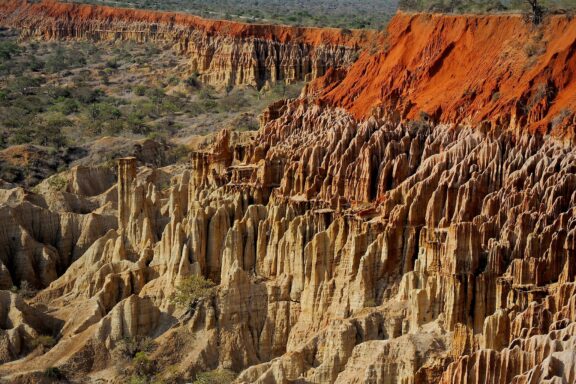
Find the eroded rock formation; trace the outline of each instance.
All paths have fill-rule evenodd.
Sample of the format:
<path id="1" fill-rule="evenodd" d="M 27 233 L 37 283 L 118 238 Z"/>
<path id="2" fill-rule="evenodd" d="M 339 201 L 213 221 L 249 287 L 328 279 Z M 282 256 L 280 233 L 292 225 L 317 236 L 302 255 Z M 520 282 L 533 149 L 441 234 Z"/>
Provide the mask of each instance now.
<path id="1" fill-rule="evenodd" d="M 262 116 L 262 127 L 253 141 L 235 145 L 228 131 L 222 131 L 208 151 L 192 153 L 185 167 L 147 168 L 131 157 L 119 160 L 116 176 L 106 169 L 78 168 L 67 174 L 61 192 L 50 190 L 48 181 L 33 194 L 20 188 L 0 190 L 2 222 L 0 283 L 6 288 L 26 280 L 42 290 L 26 301 L 8 291 L 0 296 L 2 338 L 0 376 L 8 382 L 32 382 L 47 367 L 57 367 L 73 382 L 85 377 L 116 383 L 127 382 L 131 362 L 118 358 L 126 340 L 153 339 L 154 347 L 145 351 L 156 365 L 151 375 L 191 380 L 200 372 L 224 367 L 238 373 L 236 383 L 570 383 L 576 379 L 576 149 L 568 144 L 572 123 L 548 136 L 530 128 L 527 119 L 519 129 L 505 125 L 409 120 L 398 110 L 386 105 L 361 121 L 344 108 L 333 108 L 314 96 L 275 103 Z M 176 287 L 194 275 L 202 275 L 218 284 L 213 293 L 182 308 L 172 300 Z M 33 350 L 32 340 L 50 332 L 56 345 Z M 340 86 L 341 73 L 325 80 L 324 91 Z M 439 54 L 431 42 L 430 56 Z M 399 105 L 410 101 L 400 94 Z"/>

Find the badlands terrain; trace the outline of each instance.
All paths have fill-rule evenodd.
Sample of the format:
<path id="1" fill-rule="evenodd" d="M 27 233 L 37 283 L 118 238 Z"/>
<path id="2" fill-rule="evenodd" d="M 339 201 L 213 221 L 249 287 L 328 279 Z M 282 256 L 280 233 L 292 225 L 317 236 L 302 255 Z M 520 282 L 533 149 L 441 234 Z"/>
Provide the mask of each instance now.
<path id="1" fill-rule="evenodd" d="M 44 181 L 24 176 L 0 183 L 0 381 L 7 383 L 443 383 L 575 383 L 576 374 L 576 21 L 567 14 L 551 14 L 536 26 L 520 14 L 458 15 L 398 12 L 384 31 L 294 27 L 207 20 L 191 15 L 62 3 L 6 1 L 0 3 L 0 25 L 24 41 L 76 44 L 96 41 L 107 56 L 113 47 L 157 47 L 174 61 L 146 78 L 135 66 L 131 75 L 144 86 L 161 74 L 191 79 L 171 101 L 184 106 L 207 99 L 185 96 L 196 87 L 232 94 L 248 88 L 261 95 L 279 84 L 306 84 L 298 97 L 276 99 L 260 114 L 258 131 L 239 132 L 233 122 L 207 139 L 172 136 L 165 147 L 119 148 L 115 157 L 98 157 L 88 148 L 82 163 L 62 159 L 67 167 L 48 170 Z M 198 115 L 210 124 L 220 123 L 204 110 L 199 114 L 188 111 L 174 117 L 186 132 L 197 134 Z M 104 92 L 119 98 L 115 84 L 125 81 L 128 63 L 123 61 Z M 187 150 L 176 157 L 159 161 L 175 140 Z M 81 133 L 83 103 L 70 119 Z M 103 152 L 121 137 L 97 139 Z M 158 122 L 147 116 L 142 124 L 155 127 Z M 108 128 L 109 118 L 96 125 Z"/>

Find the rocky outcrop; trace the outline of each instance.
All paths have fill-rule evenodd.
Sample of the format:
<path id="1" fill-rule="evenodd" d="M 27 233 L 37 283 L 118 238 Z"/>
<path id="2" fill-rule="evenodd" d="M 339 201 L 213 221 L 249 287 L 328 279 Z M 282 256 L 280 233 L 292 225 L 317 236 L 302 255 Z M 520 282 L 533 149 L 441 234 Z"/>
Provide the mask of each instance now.
<path id="1" fill-rule="evenodd" d="M 242 148 L 232 146 L 229 133 L 223 130 L 209 151 L 192 154 L 188 169 L 173 174 L 169 187 L 159 188 L 157 172 L 137 168 L 134 157 L 118 161 L 117 202 L 118 230 L 111 230 L 95 241 L 70 267 L 32 300 L 64 321 L 60 329 L 61 341 L 26 367 L 59 366 L 71 374 L 93 374 L 113 365 L 120 339 L 149 336 L 157 343 L 149 358 L 172 367 L 183 377 L 191 378 L 198 372 L 223 367 L 239 372 L 238 383 L 295 382 L 325 383 L 372 382 L 534 382 L 543 377 L 572 380 L 574 279 L 576 182 L 575 150 L 547 137 L 425 123 L 394 122 L 392 117 L 373 117 L 359 124 L 343 110 L 332 110 L 299 100 L 274 105 L 255 141 Z M 171 298 L 180 282 L 199 273 L 219 284 L 213 295 L 188 309 L 176 306 Z M 0 370 L 8 379 L 23 374 L 19 360 Z M 72 308 L 80 308 L 77 316 L 70 316 Z"/>
<path id="2" fill-rule="evenodd" d="M 0 363 L 4 364 L 13 360 L 18 357 L 35 350 L 41 353 L 46 345 L 45 344 L 52 343 L 51 336 L 57 333 L 61 325 L 61 321 L 51 317 L 28 305 L 24 301 L 19 295 L 6 291 L 1 291 L 0 294 Z M 42 336 L 47 340 L 42 342 Z"/>
<path id="3" fill-rule="evenodd" d="M 13 286 L 19 287 L 24 282 L 30 283 L 33 287 L 42 288 L 48 285 L 67 269 L 70 264 L 84 253 L 90 245 L 110 229 L 116 226 L 115 217 L 88 211 L 84 214 L 67 211 L 53 211 L 48 208 L 48 203 L 44 197 L 24 192 L 18 195 L 6 194 L 7 201 L 0 203 L 0 263 L 1 287 L 8 290 Z M 67 199 L 67 194 L 62 194 L 61 200 L 71 202 L 66 207 L 83 203 L 71 198 Z M 95 208 L 92 204 L 86 203 L 85 206 Z"/>
<path id="4" fill-rule="evenodd" d="M 21 29 L 23 36 L 50 39 L 132 40 L 143 43 L 153 42 L 172 47 L 180 53 L 189 57 L 189 73 L 198 73 L 201 80 L 205 83 L 220 87 L 228 87 L 238 85 L 251 85 L 259 88 L 268 83 L 283 81 L 292 82 L 312 79 L 324 74 L 328 68 L 347 66 L 353 62 L 360 44 L 364 43 L 377 33 L 356 31 L 344 33 L 340 30 L 242 24 L 224 21 L 205 20 L 191 15 L 133 10 L 65 3 L 45 0 L 37 4 L 29 4 L 24 1 L 4 1 L 0 8 L 0 25 Z"/>
<path id="5" fill-rule="evenodd" d="M 0 281 L 5 289 L 26 277 L 42 290 L 25 302 L 15 294 L 5 292 L 10 313 L 33 313 L 25 323 L 36 330 L 36 315 L 51 323 L 57 344 L 48 350 L 17 349 L 11 333 L 5 338 L 0 376 L 8 382 L 34 381 L 45 368 L 58 366 L 71 382 L 86 379 L 126 383 L 139 362 L 122 353 L 124 342 L 133 345 L 148 336 L 154 348 L 140 348 L 154 364 L 148 375 L 193 380 L 198 373 L 224 367 L 238 373 L 236 383 L 499 383 L 574 382 L 575 366 L 576 151 L 561 135 L 551 136 L 529 128 L 534 121 L 517 119 L 519 129 L 487 123 L 467 124 L 454 114 L 415 121 L 395 108 L 382 108 L 360 122 L 345 109 L 318 105 L 319 97 L 277 102 L 263 114 L 258 135 L 247 143 L 233 144 L 230 132 L 222 131 L 209 149 L 192 153 L 186 166 L 155 169 L 138 166 L 136 157 L 119 159 L 116 178 L 107 170 L 77 168 L 70 173 L 63 191 L 31 193 L 9 185 L 0 192 L 5 228 L 0 226 Z M 440 60 L 432 47 L 443 47 L 445 35 L 429 40 L 421 69 L 435 77 L 454 53 L 469 52 L 456 44 Z M 182 286 L 201 277 L 212 280 L 216 288 L 183 304 L 172 299 Z M 482 31 L 491 21 L 490 17 L 469 25 L 455 16 L 438 21 L 436 15 L 427 20 L 446 32 L 452 19 L 470 29 Z M 417 91 L 398 95 L 398 105 L 410 101 Z M 382 60 L 395 55 L 408 60 L 397 45 Z M 9 333 L 17 315 L 0 324 Z M 412 17 L 413 28 L 420 27 L 424 16 Z M 407 84 L 423 80 L 416 72 Z M 427 57 L 436 57 L 435 64 L 427 68 Z M 556 72 L 545 70 L 540 76 L 555 76 Z M 327 93 L 334 83 L 327 81 L 323 86 Z M 77 179 L 93 174 L 92 182 Z M 81 8 L 103 13 L 105 8 Z M 332 80 L 347 79 L 334 72 Z M 571 86 L 558 87 L 559 96 Z"/>

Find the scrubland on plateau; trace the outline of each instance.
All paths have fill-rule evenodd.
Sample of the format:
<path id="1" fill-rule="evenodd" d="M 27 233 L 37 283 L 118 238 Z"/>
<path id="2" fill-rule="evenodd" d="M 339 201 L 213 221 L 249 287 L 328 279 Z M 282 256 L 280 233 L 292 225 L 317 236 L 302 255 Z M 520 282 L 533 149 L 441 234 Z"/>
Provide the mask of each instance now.
<path id="1" fill-rule="evenodd" d="M 385 28 L 314 27 L 207 19 L 190 14 L 50 1 L 2 1 L 0 9 L 0 382 L 11 383 L 493 383 L 576 383 L 576 20 L 559 6 L 537 20 L 515 10 L 513 2 L 499 3 L 508 10 L 492 12 L 452 9 L 440 11 L 423 1 L 395 14 Z"/>

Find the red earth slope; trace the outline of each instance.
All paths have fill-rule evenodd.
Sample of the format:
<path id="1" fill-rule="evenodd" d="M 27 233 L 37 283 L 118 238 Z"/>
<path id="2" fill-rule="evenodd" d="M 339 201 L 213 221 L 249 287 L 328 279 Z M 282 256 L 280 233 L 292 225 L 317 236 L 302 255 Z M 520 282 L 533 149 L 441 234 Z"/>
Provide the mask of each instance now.
<path id="1" fill-rule="evenodd" d="M 543 25 L 536 27 L 525 23 L 520 15 L 474 15 L 457 16 L 398 13 L 389 25 L 387 43 L 376 53 L 365 52 L 343 77 L 329 73 L 310 87 L 319 92 L 321 103 L 346 108 L 358 119 L 366 118 L 378 106 L 400 112 L 402 118 L 418 119 L 425 113 L 442 122 L 458 123 L 463 121 L 478 123 L 487 120 L 498 126 L 508 126 L 518 129 L 528 127 L 530 131 L 552 132 L 558 135 L 574 136 L 573 112 L 576 105 L 576 21 L 563 16 L 550 16 Z"/>

